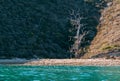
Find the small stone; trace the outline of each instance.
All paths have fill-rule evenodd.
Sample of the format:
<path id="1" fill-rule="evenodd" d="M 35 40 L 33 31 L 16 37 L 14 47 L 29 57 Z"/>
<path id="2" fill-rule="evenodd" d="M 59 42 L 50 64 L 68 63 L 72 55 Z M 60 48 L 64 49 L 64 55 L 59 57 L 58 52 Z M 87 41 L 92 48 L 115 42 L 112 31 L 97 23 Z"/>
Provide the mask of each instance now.
<path id="1" fill-rule="evenodd" d="M 108 8 L 110 6 L 112 6 L 112 4 L 114 3 L 111 2 L 107 3 Z"/>

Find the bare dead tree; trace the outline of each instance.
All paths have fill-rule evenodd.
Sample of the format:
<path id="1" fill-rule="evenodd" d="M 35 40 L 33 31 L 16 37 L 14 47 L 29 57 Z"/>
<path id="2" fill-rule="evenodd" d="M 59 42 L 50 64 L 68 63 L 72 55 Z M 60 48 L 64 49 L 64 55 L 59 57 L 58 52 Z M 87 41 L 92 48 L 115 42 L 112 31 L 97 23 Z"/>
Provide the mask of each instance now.
<path id="1" fill-rule="evenodd" d="M 75 12 L 73 9 L 70 15 L 70 22 L 72 26 L 76 29 L 76 34 L 77 35 L 73 36 L 74 41 L 75 40 L 73 45 L 71 46 L 70 51 L 72 53 L 76 56 L 74 57 L 77 58 L 79 57 L 79 50 L 82 43 L 83 38 L 87 35 L 85 34 L 88 34 L 88 32 L 85 32 L 83 31 L 84 27 L 83 29 L 84 25 L 80 23 L 82 22 L 80 21 L 84 18 L 82 17 L 81 17 L 79 12 Z M 82 31 L 82 34 L 80 34 L 80 31 Z"/>

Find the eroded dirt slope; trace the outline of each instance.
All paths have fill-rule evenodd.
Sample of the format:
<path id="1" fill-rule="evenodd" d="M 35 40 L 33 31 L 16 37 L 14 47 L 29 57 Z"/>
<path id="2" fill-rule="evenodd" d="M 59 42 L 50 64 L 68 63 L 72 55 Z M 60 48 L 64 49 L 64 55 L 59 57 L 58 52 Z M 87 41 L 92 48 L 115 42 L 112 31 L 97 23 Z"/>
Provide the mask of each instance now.
<path id="1" fill-rule="evenodd" d="M 96 36 L 92 42 L 90 46 L 87 54 L 85 54 L 84 58 L 100 57 L 103 58 L 103 57 L 108 58 L 118 58 L 116 57 L 120 56 L 120 0 L 115 0 L 113 1 L 108 3 L 106 8 L 103 10 L 102 11 L 102 15 L 100 21 L 100 23 L 97 28 L 98 32 Z"/>

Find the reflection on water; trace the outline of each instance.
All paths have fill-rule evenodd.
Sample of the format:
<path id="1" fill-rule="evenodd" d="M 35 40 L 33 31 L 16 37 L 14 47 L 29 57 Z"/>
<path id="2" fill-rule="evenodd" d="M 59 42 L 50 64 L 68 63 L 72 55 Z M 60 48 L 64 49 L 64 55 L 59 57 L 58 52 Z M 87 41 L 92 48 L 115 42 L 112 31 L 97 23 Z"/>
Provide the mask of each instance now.
<path id="1" fill-rule="evenodd" d="M 102 67 L 98 66 L 0 66 L 0 81 L 120 81 L 120 66 L 113 66 L 105 67 L 107 66 Z"/>

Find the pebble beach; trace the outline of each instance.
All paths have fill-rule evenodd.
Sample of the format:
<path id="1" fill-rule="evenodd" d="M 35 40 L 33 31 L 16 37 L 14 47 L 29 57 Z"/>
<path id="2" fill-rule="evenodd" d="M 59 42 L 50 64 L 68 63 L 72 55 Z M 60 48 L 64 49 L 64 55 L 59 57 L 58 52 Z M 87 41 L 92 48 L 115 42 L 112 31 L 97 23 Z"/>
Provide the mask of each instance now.
<path id="1" fill-rule="evenodd" d="M 120 64 L 120 60 L 116 59 L 117 60 L 111 59 L 32 59 L 28 60 L 24 59 L 0 59 L 0 64 L 4 65 L 8 64 L 11 65 L 70 65 L 85 66 L 119 66 Z"/>

